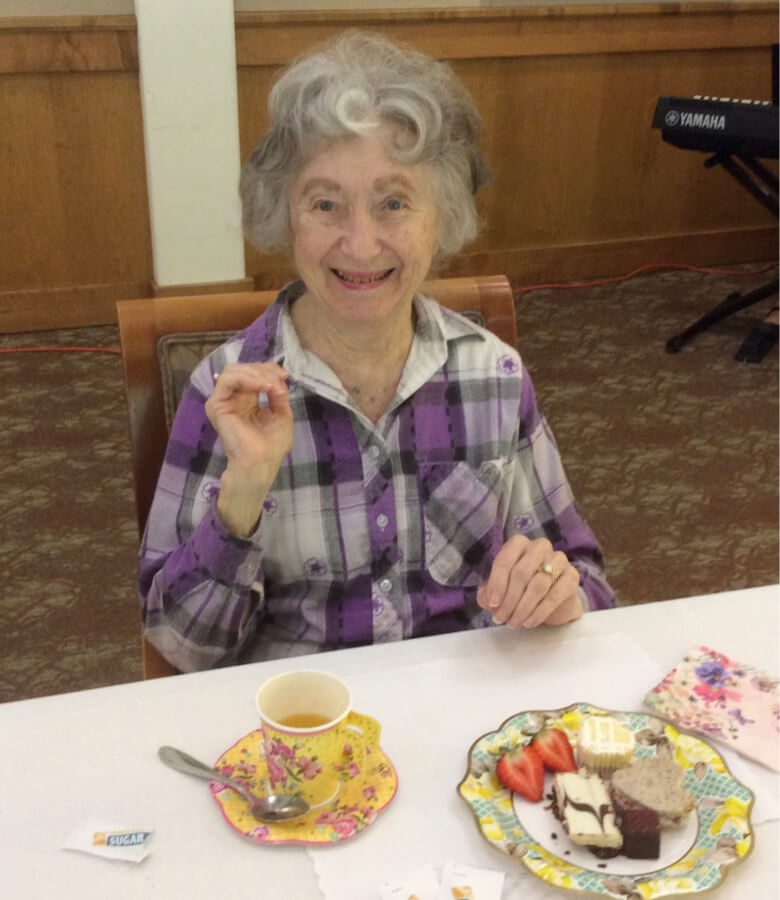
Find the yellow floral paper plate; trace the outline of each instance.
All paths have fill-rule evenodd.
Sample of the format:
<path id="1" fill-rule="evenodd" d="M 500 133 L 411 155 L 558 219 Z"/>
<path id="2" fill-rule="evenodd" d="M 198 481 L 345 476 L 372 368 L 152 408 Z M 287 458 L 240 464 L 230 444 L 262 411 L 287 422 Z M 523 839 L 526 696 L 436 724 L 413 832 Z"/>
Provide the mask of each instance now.
<path id="1" fill-rule="evenodd" d="M 391 762 L 379 747 L 367 750 L 365 763 L 361 769 L 350 759 L 335 767 L 339 772 L 341 787 L 338 796 L 327 805 L 311 811 L 306 816 L 285 822 L 269 824 L 258 822 L 249 813 L 246 801 L 230 788 L 216 782 L 211 784 L 212 793 L 229 825 L 254 842 L 264 844 L 292 844 L 329 845 L 349 839 L 370 825 L 395 796 L 398 784 L 397 774 Z M 261 730 L 255 730 L 241 739 L 218 759 L 214 766 L 226 775 L 247 784 L 254 793 L 264 794 L 266 764 Z"/>
<path id="2" fill-rule="evenodd" d="M 719 755 L 705 740 L 680 732 L 664 719 L 644 713 L 608 711 L 582 702 L 560 709 L 521 712 L 504 721 L 498 729 L 479 738 L 470 748 L 468 770 L 457 790 L 470 806 L 482 835 L 497 849 L 520 860 L 528 870 L 551 886 L 596 896 L 640 900 L 704 892 L 721 884 L 730 867 L 744 860 L 754 847 L 750 815 L 754 797 L 749 789 L 734 779 Z M 570 842 L 546 802 L 533 804 L 503 788 L 495 776 L 496 762 L 504 751 L 526 741 L 546 724 L 564 730 L 575 746 L 579 730 L 586 716 L 610 714 L 635 734 L 637 756 L 653 756 L 660 745 L 668 746 L 685 773 L 685 786 L 695 799 L 695 809 L 682 829 L 662 832 L 659 860 L 639 860 L 618 856 L 604 861 Z M 552 774 L 545 773 L 545 797 L 552 790 Z"/>

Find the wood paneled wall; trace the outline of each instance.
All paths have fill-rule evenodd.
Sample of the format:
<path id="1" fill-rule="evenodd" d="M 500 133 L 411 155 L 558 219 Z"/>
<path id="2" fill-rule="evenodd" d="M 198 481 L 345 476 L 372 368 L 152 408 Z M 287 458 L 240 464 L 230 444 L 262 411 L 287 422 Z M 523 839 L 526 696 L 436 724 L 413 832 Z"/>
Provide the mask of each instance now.
<path id="1" fill-rule="evenodd" d="M 0 218 L 3 238 L 0 244 L 0 331 L 15 331 L 114 321 L 116 299 L 149 294 L 152 265 L 134 17 L 97 19 L 26 21 L 0 19 Z"/>
<path id="2" fill-rule="evenodd" d="M 311 46 L 348 27 L 371 28 L 450 61 L 471 91 L 482 114 L 494 183 L 479 200 L 486 227 L 479 239 L 450 264 L 450 273 L 504 272 L 521 284 L 621 273 L 647 262 L 723 263 L 775 257 L 777 223 L 724 172 L 703 170 L 703 155 L 668 147 L 649 126 L 659 94 L 703 94 L 770 99 L 770 43 L 776 39 L 778 16 L 774 2 L 734 2 L 347 13 L 247 13 L 236 16 L 241 153 L 245 159 L 265 129 L 267 92 L 279 68 Z M 0 219 L 5 239 L 0 244 L 0 332 L 114 321 L 115 299 L 150 295 L 153 275 L 145 179 L 135 23 L 131 16 L 93 19 L 0 20 Z M 248 249 L 247 268 L 259 287 L 277 286 L 290 271 L 283 257 L 261 257 Z"/>

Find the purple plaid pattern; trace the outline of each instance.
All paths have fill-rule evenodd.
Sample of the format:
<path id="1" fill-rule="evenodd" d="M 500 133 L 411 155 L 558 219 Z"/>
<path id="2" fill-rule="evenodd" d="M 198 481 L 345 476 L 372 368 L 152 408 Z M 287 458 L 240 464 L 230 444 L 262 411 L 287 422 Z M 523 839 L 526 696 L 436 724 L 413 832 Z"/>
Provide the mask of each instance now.
<path id="1" fill-rule="evenodd" d="M 298 281 L 284 289 L 274 305 L 251 326 L 220 347 L 197 367 L 179 406 L 141 549 L 139 580 L 147 636 L 179 669 L 188 670 L 484 626 L 492 620 L 475 602 L 476 588 L 487 579 L 494 556 L 512 533 L 548 537 L 580 570 L 582 603 L 591 610 L 615 606 L 614 595 L 605 580 L 599 546 L 577 510 L 552 435 L 537 408 L 532 383 L 517 353 L 488 332 L 425 297 L 416 297 L 416 335 L 397 393 L 385 416 L 375 425 L 359 412 L 331 370 L 299 345 L 287 308 L 304 289 Z M 218 371 L 232 361 L 277 360 L 290 373 L 290 398 L 294 419 L 294 445 L 269 493 L 257 531 L 246 541 L 225 531 L 215 510 L 220 476 L 226 464 L 222 447 L 203 410 Z"/>

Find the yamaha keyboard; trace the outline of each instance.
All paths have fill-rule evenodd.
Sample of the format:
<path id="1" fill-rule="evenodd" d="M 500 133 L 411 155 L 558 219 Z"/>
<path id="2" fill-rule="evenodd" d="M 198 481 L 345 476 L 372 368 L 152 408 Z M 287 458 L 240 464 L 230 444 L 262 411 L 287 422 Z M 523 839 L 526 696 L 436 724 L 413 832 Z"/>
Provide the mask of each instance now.
<path id="1" fill-rule="evenodd" d="M 778 159 L 779 56 L 780 45 L 774 42 L 771 46 L 771 102 L 702 96 L 687 98 L 661 96 L 656 106 L 652 126 L 660 130 L 663 140 L 681 149 L 700 151 L 709 155 L 702 164 L 708 169 L 718 168 L 726 171 L 773 215 L 778 218 L 778 176 L 761 162 L 761 158 Z M 776 277 L 767 283 L 745 294 L 731 293 L 711 310 L 666 342 L 667 352 L 676 353 L 694 336 L 732 315 L 778 294 L 778 281 Z M 735 355 L 737 361 L 760 362 L 778 340 L 778 327 L 764 320 L 751 331 Z"/>
<path id="2" fill-rule="evenodd" d="M 778 107 L 767 101 L 743 100 L 702 96 L 687 98 L 661 96 L 657 104 L 652 123 L 653 127 L 661 130 L 663 140 L 679 148 L 697 150 L 708 153 L 722 153 L 778 159 Z"/>

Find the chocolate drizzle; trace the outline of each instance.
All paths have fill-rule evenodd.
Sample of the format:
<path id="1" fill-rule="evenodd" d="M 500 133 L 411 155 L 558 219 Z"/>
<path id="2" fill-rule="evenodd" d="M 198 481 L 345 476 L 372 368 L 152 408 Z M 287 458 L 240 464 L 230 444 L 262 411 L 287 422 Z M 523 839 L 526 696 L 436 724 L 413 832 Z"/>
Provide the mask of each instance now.
<path id="1" fill-rule="evenodd" d="M 580 813 L 591 816 L 597 821 L 601 833 L 607 836 L 606 819 L 607 815 L 614 815 L 613 806 L 608 802 L 599 804 L 598 809 L 588 802 L 575 800 L 563 789 L 561 798 L 554 794 L 552 807 L 555 815 L 562 823 L 566 833 L 571 836 L 570 827 L 565 812 L 567 806 Z M 584 842 L 583 846 L 599 859 L 610 859 L 620 854 L 620 847 L 600 846 Z"/>
<path id="2" fill-rule="evenodd" d="M 605 834 L 605 821 L 606 815 L 612 812 L 611 806 L 605 803 L 599 806 L 598 810 L 589 803 L 575 801 L 567 794 L 564 795 L 564 807 L 569 806 L 578 811 L 592 814 L 599 821 L 600 830 Z"/>

